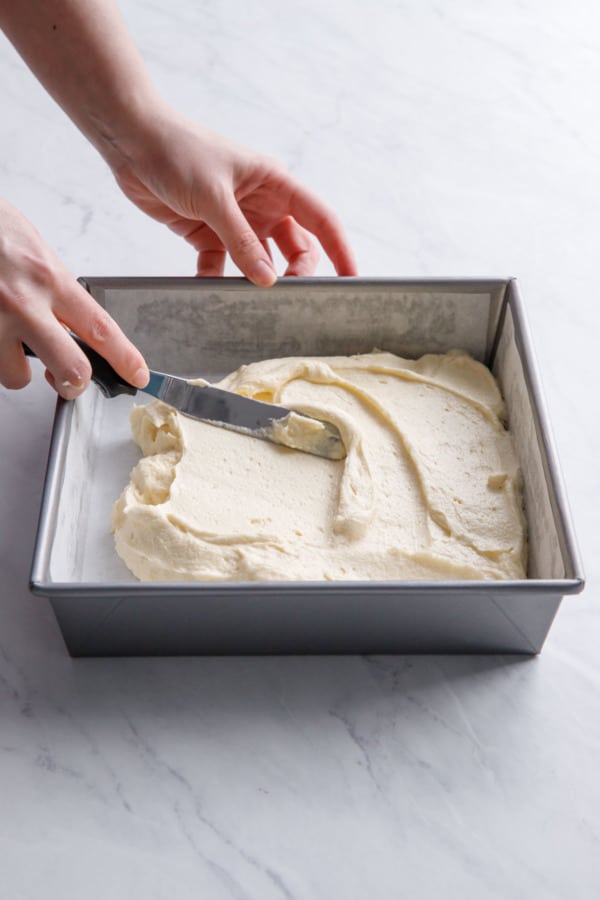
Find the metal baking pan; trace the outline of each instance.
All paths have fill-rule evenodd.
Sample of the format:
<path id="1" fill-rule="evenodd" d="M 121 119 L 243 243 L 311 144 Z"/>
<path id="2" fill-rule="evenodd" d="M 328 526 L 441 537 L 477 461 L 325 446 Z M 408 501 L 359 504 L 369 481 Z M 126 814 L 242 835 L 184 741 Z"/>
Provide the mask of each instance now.
<path id="1" fill-rule="evenodd" d="M 491 368 L 503 392 L 524 478 L 529 538 L 529 569 L 527 581 L 399 581 L 240 583 L 139 583 L 115 554 L 110 527 L 111 509 L 139 455 L 129 431 L 129 396 L 107 401 L 93 388 L 73 402 L 58 399 L 31 575 L 31 590 L 50 599 L 70 654 L 77 656 L 140 655 L 352 653 L 539 653 L 563 596 L 581 591 L 584 581 L 517 285 L 512 279 L 430 280 L 338 278 L 284 279 L 271 289 L 259 289 L 242 279 L 88 278 L 80 280 L 140 347 L 154 369 L 214 379 L 250 361 L 281 356 L 353 354 L 379 348 L 410 357 L 462 347 Z"/>

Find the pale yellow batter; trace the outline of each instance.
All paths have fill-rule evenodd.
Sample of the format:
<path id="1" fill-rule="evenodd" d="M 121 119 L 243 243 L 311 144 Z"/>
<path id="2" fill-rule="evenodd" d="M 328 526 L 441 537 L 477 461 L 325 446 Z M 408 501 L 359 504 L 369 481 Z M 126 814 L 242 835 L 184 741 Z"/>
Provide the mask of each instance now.
<path id="1" fill-rule="evenodd" d="M 282 405 L 334 423 L 340 430 L 348 453 L 343 461 L 330 461 L 189 419 L 157 401 L 132 410 L 132 432 L 144 455 L 114 509 L 113 523 L 117 551 L 137 578 L 147 581 L 469 579 L 525 578 L 526 540 L 519 471 L 511 437 L 504 427 L 502 398 L 490 371 L 461 351 L 443 355 L 427 355 L 414 362 L 381 351 L 353 357 L 272 360 L 245 366 L 219 383 L 219 387 Z"/>

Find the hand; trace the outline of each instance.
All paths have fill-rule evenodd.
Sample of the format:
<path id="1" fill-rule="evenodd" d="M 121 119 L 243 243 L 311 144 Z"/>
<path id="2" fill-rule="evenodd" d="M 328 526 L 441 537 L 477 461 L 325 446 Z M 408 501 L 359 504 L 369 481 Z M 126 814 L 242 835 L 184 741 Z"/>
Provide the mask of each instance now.
<path id="1" fill-rule="evenodd" d="M 0 383 L 9 388 L 20 388 L 29 383 L 31 376 L 30 366 L 21 344 L 26 343 L 47 366 L 46 378 L 62 397 L 72 399 L 83 391 L 89 382 L 91 371 L 88 360 L 66 331 L 65 325 L 81 337 L 109 361 L 123 378 L 141 388 L 148 382 L 148 370 L 140 353 L 129 341 L 114 321 L 74 279 L 28 220 L 9 204 L 0 199 Z"/>
<path id="2" fill-rule="evenodd" d="M 339 275 L 357 275 L 356 265 L 339 220 L 326 205 L 272 160 L 240 147 L 180 116 L 170 109 L 154 114 L 146 133 L 138 139 L 122 164 L 113 165 L 114 174 L 122 190 L 138 207 L 182 236 L 198 251 L 197 274 L 203 276 L 223 276 L 227 252 L 242 272 L 257 285 L 271 286 L 277 279 L 268 244 L 273 239 L 287 262 L 286 275 L 305 276 L 314 272 L 320 254 L 310 234 L 317 237 Z"/>

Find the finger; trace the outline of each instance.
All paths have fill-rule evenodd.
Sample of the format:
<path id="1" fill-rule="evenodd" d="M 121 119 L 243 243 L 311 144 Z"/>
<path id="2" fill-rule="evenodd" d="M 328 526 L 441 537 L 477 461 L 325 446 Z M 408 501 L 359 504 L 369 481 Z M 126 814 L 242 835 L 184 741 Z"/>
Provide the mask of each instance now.
<path id="1" fill-rule="evenodd" d="M 149 371 L 144 359 L 140 352 L 128 339 L 112 317 L 76 282 L 71 282 L 65 291 L 60 292 L 54 307 L 55 314 L 70 328 L 108 361 L 125 380 L 137 387 L 144 387 L 149 379 Z"/>
<path id="2" fill-rule="evenodd" d="M 41 361 L 53 378 L 53 386 L 64 399 L 72 399 L 82 393 L 90 382 L 91 369 L 88 359 L 74 341 L 63 325 L 45 308 L 39 313 L 35 323 L 25 323 L 21 333 L 23 340 Z"/>
<path id="3" fill-rule="evenodd" d="M 273 257 L 271 248 L 268 239 L 262 239 L 261 244 L 272 265 L 273 265 Z"/>
<path id="4" fill-rule="evenodd" d="M 259 286 L 268 287 L 275 283 L 277 276 L 270 258 L 261 242 L 247 221 L 234 198 L 222 203 L 215 221 L 212 226 L 237 266 L 252 282 Z"/>
<path id="5" fill-rule="evenodd" d="M 66 399 L 75 399 L 75 396 L 71 396 L 68 391 L 68 389 L 65 393 L 65 388 L 61 387 L 60 383 L 57 383 L 55 376 L 47 368 L 44 373 L 44 376 L 47 382 L 58 394 Z"/>
<path id="6" fill-rule="evenodd" d="M 46 368 L 44 375 L 45 378 L 48 383 L 54 390 L 58 392 L 55 378 L 50 371 Z"/>
<path id="7" fill-rule="evenodd" d="M 203 277 L 222 277 L 224 273 L 226 254 L 225 250 L 201 250 L 198 255 L 197 271 L 197 275 Z"/>
<path id="8" fill-rule="evenodd" d="M 358 274 L 356 261 L 342 225 L 335 213 L 314 194 L 302 185 L 294 182 L 290 205 L 290 213 L 298 223 L 317 237 L 325 252 L 333 264 L 338 275 L 354 276 Z"/>
<path id="9" fill-rule="evenodd" d="M 201 277 L 223 277 L 226 259 L 226 252 L 222 242 L 216 233 L 203 222 L 199 224 L 188 220 L 185 228 L 181 227 L 179 231 L 185 238 L 198 252 L 196 276 Z"/>
<path id="10" fill-rule="evenodd" d="M 6 339 L 0 343 L 0 382 L 5 388 L 17 390 L 26 386 L 31 381 L 31 368 L 29 362 L 25 356 L 21 341 L 16 339 Z"/>
<path id="11" fill-rule="evenodd" d="M 317 265 L 320 256 L 318 248 L 308 232 L 297 223 L 291 216 L 286 216 L 272 231 L 272 236 L 288 264 L 285 274 L 287 276 L 308 276 L 313 274 Z"/>
<path id="12" fill-rule="evenodd" d="M 31 367 L 25 356 L 23 343 L 27 344 L 31 349 L 53 373 L 64 397 L 73 397 L 82 391 L 89 380 L 90 368 L 88 361 L 66 332 L 62 324 L 55 316 L 52 308 L 55 298 L 49 291 L 46 283 L 36 283 L 32 278 L 24 289 L 18 290 L 13 286 L 8 293 L 9 300 L 7 304 L 12 314 L 2 321 L 2 339 L 0 343 L 1 381 L 8 387 L 22 387 L 31 380 Z M 59 288 L 62 279 L 59 272 L 55 283 Z"/>

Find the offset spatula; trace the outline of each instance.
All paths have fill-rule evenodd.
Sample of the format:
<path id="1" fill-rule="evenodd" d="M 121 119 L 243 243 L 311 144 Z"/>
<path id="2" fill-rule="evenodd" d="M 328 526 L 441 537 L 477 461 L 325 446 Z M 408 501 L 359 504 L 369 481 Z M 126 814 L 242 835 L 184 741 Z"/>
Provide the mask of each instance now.
<path id="1" fill-rule="evenodd" d="M 315 455 L 335 460 L 345 458 L 346 451 L 338 429 L 334 425 L 279 406 L 262 402 L 211 386 L 194 385 L 182 378 L 150 370 L 150 381 L 142 390 L 192 418 Z M 107 399 L 123 394 L 135 395 L 138 389 L 122 379 L 104 358 L 77 336 L 71 335 L 89 359 L 92 369 L 92 379 Z M 36 356 L 28 347 L 24 346 L 25 353 L 30 356 Z"/>

